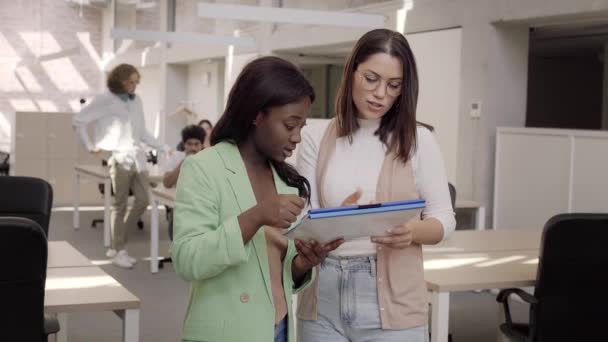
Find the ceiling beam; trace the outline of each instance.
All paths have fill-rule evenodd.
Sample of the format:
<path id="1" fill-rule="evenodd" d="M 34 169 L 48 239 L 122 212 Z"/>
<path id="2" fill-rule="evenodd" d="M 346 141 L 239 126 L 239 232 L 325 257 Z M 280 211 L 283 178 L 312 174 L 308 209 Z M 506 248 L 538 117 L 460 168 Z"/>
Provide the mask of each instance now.
<path id="1" fill-rule="evenodd" d="M 179 32 L 143 31 L 139 30 L 112 29 L 111 32 L 111 37 L 114 39 L 119 39 L 141 41 L 160 42 L 164 42 L 180 44 L 199 45 L 223 45 L 228 46 L 230 45 L 244 47 L 252 47 L 256 45 L 254 38 L 244 37 L 223 36 L 197 33 Z"/>
<path id="2" fill-rule="evenodd" d="M 198 17 L 220 19 L 229 19 L 266 22 L 283 23 L 289 23 L 313 25 L 322 25 L 348 27 L 384 28 L 386 17 L 382 15 L 366 14 L 351 12 L 322 11 L 316 10 L 293 9 L 283 8 L 225 4 L 207 3 L 198 3 Z"/>

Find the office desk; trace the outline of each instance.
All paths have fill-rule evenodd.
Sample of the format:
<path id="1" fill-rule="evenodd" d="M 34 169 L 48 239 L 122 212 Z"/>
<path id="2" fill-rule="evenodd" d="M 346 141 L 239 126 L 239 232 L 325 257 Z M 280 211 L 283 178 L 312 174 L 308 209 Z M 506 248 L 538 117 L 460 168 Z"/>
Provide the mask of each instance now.
<path id="1" fill-rule="evenodd" d="M 78 165 L 73 169 L 75 170 L 74 185 L 74 192 L 73 196 L 74 204 L 74 208 L 73 221 L 74 229 L 79 229 L 80 225 L 79 207 L 80 197 L 80 177 L 87 177 L 92 178 L 104 184 L 104 206 L 104 247 L 110 247 L 111 243 L 111 219 L 110 215 L 111 205 L 111 191 L 107 191 L 107 189 L 111 189 L 111 179 L 109 173 L 109 168 L 98 165 Z M 149 174 L 149 179 L 151 183 L 157 183 L 162 182 L 162 174 L 154 172 Z"/>
<path id="2" fill-rule="evenodd" d="M 93 266 L 91 267 L 77 267 L 51 268 L 47 269 L 47 273 L 44 308 L 46 313 L 56 313 L 60 322 L 61 330 L 57 337 L 58 342 L 67 341 L 67 314 L 75 312 L 114 311 L 123 321 L 123 342 L 139 342 L 139 334 L 140 300 L 99 267 Z"/>
<path id="3" fill-rule="evenodd" d="M 171 208 L 175 208 L 175 195 L 176 191 L 175 188 L 168 189 L 159 185 L 159 186 L 151 190 L 151 204 L 152 202 L 151 221 L 150 246 L 150 270 L 153 274 L 158 272 L 159 226 L 159 216 L 158 205 L 165 205 Z"/>
<path id="4" fill-rule="evenodd" d="M 91 261 L 69 243 L 66 241 L 48 241 L 48 257 L 47 268 L 76 267 L 83 267 L 94 266 Z"/>
<path id="5" fill-rule="evenodd" d="M 484 289 L 500 289 L 514 287 L 534 286 L 535 282 L 538 263 L 538 250 L 531 250 L 466 253 L 424 253 L 424 271 L 427 287 L 430 292 L 430 301 L 432 305 L 431 320 L 431 342 L 448 342 L 450 292 Z"/>
<path id="6" fill-rule="evenodd" d="M 535 229 L 504 229 L 494 230 L 491 229 L 487 230 L 460 230 L 453 232 L 449 238 L 436 245 L 424 245 L 423 249 L 425 253 L 444 253 L 467 252 L 492 252 L 518 250 L 538 250 L 540 246 L 542 231 Z"/>
<path id="7" fill-rule="evenodd" d="M 457 199 L 455 203 L 455 211 L 462 210 L 469 210 L 474 211 L 475 221 L 475 230 L 481 230 L 486 229 L 485 218 L 486 214 L 485 213 L 485 207 L 479 203 L 474 201 L 468 200 L 459 200 Z"/>

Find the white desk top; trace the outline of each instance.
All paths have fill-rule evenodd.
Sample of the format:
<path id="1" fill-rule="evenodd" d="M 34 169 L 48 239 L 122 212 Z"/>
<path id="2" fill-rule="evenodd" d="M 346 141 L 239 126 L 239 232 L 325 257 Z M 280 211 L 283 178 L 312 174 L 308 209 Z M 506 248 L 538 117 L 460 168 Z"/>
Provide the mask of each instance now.
<path id="1" fill-rule="evenodd" d="M 94 266 L 88 258 L 86 257 L 70 244 L 66 241 L 48 241 L 48 259 L 47 268 L 70 267 L 81 267 Z"/>
<path id="2" fill-rule="evenodd" d="M 100 311 L 132 309 L 140 309 L 140 300 L 98 266 L 86 267 L 50 268 L 47 272 L 45 295 L 45 312 L 57 312 Z"/>
<path id="3" fill-rule="evenodd" d="M 86 175 L 100 179 L 110 179 L 109 170 L 108 168 L 100 165 L 76 165 L 75 170 Z M 163 175 L 160 172 L 150 171 L 149 176 L 149 181 L 155 183 L 162 182 Z"/>
<path id="4" fill-rule="evenodd" d="M 466 252 L 492 252 L 518 250 L 539 250 L 542 231 L 538 229 L 499 229 L 497 230 L 461 230 L 453 232 L 449 238 L 436 245 L 424 245 L 423 249 L 425 253 L 443 253 Z"/>
<path id="5" fill-rule="evenodd" d="M 538 263 L 538 251 L 504 251 L 499 252 L 424 254 L 424 274 L 428 289 L 440 292 L 465 291 L 483 289 L 535 286 Z"/>

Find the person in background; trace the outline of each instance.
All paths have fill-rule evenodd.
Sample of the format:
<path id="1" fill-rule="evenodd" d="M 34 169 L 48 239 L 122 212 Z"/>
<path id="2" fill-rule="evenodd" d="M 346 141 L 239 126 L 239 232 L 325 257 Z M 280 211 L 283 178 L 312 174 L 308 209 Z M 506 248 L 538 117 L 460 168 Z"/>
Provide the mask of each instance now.
<path id="1" fill-rule="evenodd" d="M 184 150 L 182 151 L 177 151 L 168 159 L 163 178 L 163 185 L 167 188 L 171 188 L 175 186 L 177 182 L 182 164 L 186 157 L 200 152 L 203 148 L 204 142 L 207 136 L 207 134 L 203 128 L 197 125 L 188 125 L 181 132 L 181 140 Z"/>
<path id="2" fill-rule="evenodd" d="M 456 229 L 444 164 L 437 142 L 429 129 L 416 121 L 416 108 L 418 95 L 418 78 L 414 56 L 405 37 L 400 33 L 385 29 L 377 29 L 364 34 L 356 44 L 345 65 L 336 103 L 336 115 L 325 131 L 304 131 L 297 162 L 299 172 L 310 181 L 312 208 L 418 199 L 427 200 L 420 219 L 415 219 L 394 227 L 386 227 L 386 235 L 346 242 L 328 256 L 322 264 L 316 283 L 301 294 L 298 300 L 298 333 L 301 342 L 373 341 L 428 342 L 428 305 L 421 245 L 438 243 Z"/>
<path id="3" fill-rule="evenodd" d="M 163 178 L 163 185 L 167 188 L 173 188 L 176 184 L 180 173 L 181 167 L 185 159 L 189 156 L 194 155 L 202 150 L 206 135 L 204 129 L 197 125 L 188 125 L 181 132 L 181 139 L 180 143 L 183 147 L 183 151 L 177 151 L 168 159 Z M 166 206 L 166 210 L 168 223 L 168 234 L 171 240 L 173 240 L 173 229 L 174 231 L 173 219 L 174 213 L 173 208 Z"/>
<path id="4" fill-rule="evenodd" d="M 207 135 L 206 134 L 206 139 L 204 144 L 204 148 L 209 147 L 210 145 L 210 140 L 213 128 L 213 127 L 212 123 L 208 120 L 206 119 L 202 119 L 204 120 L 199 121 L 198 126 L 202 127 L 205 131 Z"/>
<path id="5" fill-rule="evenodd" d="M 290 156 L 301 139 L 300 133 L 309 114 L 315 94 L 311 86 L 295 65 L 276 57 L 262 57 L 252 61 L 243 68 L 230 92 L 225 111 L 213 131 L 210 147 L 184 161 L 177 184 L 175 215 L 175 234 L 171 253 L 176 273 L 191 284 L 190 298 L 183 327 L 182 341 L 207 341 L 240 342 L 258 341 L 295 342 L 295 331 L 291 314 L 292 294 L 307 286 L 314 277 L 313 267 L 321 262 L 328 252 L 336 248 L 342 241 L 338 240 L 323 244 L 311 242 L 298 242 L 301 252 L 297 253 L 294 241 L 285 239 L 283 233 L 297 218 L 309 197 L 310 189 L 307 180 L 284 160 Z"/>
<path id="6" fill-rule="evenodd" d="M 127 64 L 120 64 L 109 73 L 107 80 L 108 91 L 97 96 L 74 117 L 72 124 L 86 148 L 92 153 L 97 153 L 102 150 L 110 151 L 112 155 L 109 161 L 110 174 L 114 195 L 114 200 L 112 214 L 112 246 L 107 252 L 107 256 L 112 258 L 112 263 L 117 266 L 125 268 L 132 268 L 136 260 L 127 254 L 127 246 L 128 230 L 135 229 L 138 219 L 146 209 L 149 202 L 148 190 L 149 184 L 145 153 L 142 143 L 160 151 L 169 152 L 169 147 L 161 143 L 146 130 L 142 102 L 135 92 L 140 80 L 140 74 L 134 66 Z M 130 188 L 135 196 L 133 207 L 127 213 L 127 202 Z M 92 123 L 95 127 L 95 141 L 91 142 L 87 130 L 87 125 Z"/>

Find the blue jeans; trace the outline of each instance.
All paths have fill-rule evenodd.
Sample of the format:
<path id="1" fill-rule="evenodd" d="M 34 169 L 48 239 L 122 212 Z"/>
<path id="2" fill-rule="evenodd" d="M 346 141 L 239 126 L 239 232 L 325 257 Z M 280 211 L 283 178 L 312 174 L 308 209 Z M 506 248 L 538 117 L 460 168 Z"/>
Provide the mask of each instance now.
<path id="1" fill-rule="evenodd" d="M 393 342 L 428 342 L 428 326 L 424 325 L 408 329 L 398 330 L 383 330 L 381 326 L 380 311 L 377 297 L 376 274 L 376 256 L 364 256 L 335 258 L 330 256 L 326 258 L 321 267 L 319 278 L 318 316 L 316 321 L 298 320 L 298 327 L 297 331 L 301 342 L 357 342 L 361 341 L 370 342 L 374 341 Z"/>
<path id="2" fill-rule="evenodd" d="M 285 317 L 282 321 L 275 325 L 275 329 L 274 342 L 287 342 L 288 338 L 287 333 L 287 317 Z"/>

